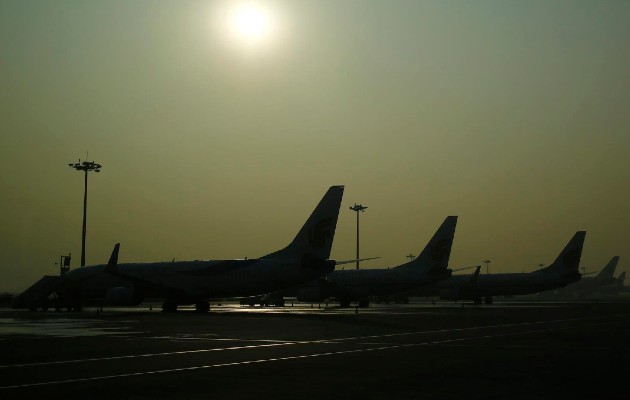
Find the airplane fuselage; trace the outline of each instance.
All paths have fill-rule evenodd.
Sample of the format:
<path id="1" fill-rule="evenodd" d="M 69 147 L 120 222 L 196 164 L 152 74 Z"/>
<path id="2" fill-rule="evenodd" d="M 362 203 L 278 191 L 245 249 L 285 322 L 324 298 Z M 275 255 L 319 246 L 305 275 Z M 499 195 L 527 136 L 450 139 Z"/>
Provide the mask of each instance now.
<path id="1" fill-rule="evenodd" d="M 471 283 L 471 275 L 454 275 L 446 279 L 413 291 L 410 295 L 415 296 L 438 296 L 443 299 L 453 300 L 460 299 L 474 299 L 482 297 L 519 295 L 532 294 L 564 286 L 579 279 L 579 275 L 560 276 L 555 274 L 534 272 L 535 273 L 511 273 L 487 274 L 479 275 L 475 283 Z"/>
<path id="2" fill-rule="evenodd" d="M 421 269 L 393 269 L 336 270 L 329 273 L 323 278 L 312 281 L 306 284 L 293 287 L 282 291 L 282 296 L 295 297 L 300 301 L 322 301 L 328 298 L 334 298 L 340 301 L 364 300 L 371 296 L 384 296 L 412 290 L 422 286 L 431 284 L 441 279 L 447 279 L 451 272 L 447 268 L 431 274 Z"/>
<path id="3" fill-rule="evenodd" d="M 115 273 L 107 272 L 105 265 L 78 268 L 62 276 L 59 283 L 59 292 L 63 295 L 73 296 L 82 299 L 105 299 L 112 288 L 124 287 L 132 289 L 145 297 L 175 298 L 179 304 L 192 303 L 209 298 L 250 296 L 275 291 L 291 285 L 307 282 L 324 274 L 334 268 L 334 262 L 309 263 L 299 259 L 282 259 L 278 260 L 266 259 L 185 261 L 119 264 Z"/>
<path id="4" fill-rule="evenodd" d="M 616 278 L 583 277 L 580 281 L 571 284 L 561 289 L 559 293 L 561 295 L 580 296 L 584 296 L 598 292 L 606 292 L 613 289 L 616 283 Z"/>
<path id="5" fill-rule="evenodd" d="M 450 277 L 450 271 L 445 269 L 441 273 L 435 274 L 428 274 L 425 270 L 411 269 L 402 269 L 392 268 L 390 269 L 336 270 L 326 275 L 326 277 L 334 288 L 335 296 L 350 298 L 363 298 L 369 296 L 385 296 L 415 289 Z"/>

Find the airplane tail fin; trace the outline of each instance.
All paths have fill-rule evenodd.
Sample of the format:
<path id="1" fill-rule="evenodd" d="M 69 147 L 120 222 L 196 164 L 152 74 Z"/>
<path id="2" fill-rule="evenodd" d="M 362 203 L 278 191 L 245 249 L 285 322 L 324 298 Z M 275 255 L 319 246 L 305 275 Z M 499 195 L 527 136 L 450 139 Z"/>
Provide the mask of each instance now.
<path id="1" fill-rule="evenodd" d="M 290 256 L 295 256 L 300 257 L 306 254 L 325 260 L 330 257 L 331 250 L 344 188 L 344 186 L 332 186 L 328 190 L 303 226 L 290 244 L 283 249 L 266 255 L 260 258 L 266 259 L 279 258 Z"/>
<path id="2" fill-rule="evenodd" d="M 606 265 L 595 277 L 599 279 L 612 279 L 614 276 L 615 271 L 619 260 L 619 256 L 614 256 Z"/>
<path id="3" fill-rule="evenodd" d="M 417 258 L 407 263 L 401 265 L 395 268 L 425 268 L 430 271 L 433 270 L 446 270 L 448 266 L 458 216 L 448 216 L 443 222 Z"/>
<path id="4" fill-rule="evenodd" d="M 617 277 L 618 283 L 619 281 L 622 286 L 623 284 L 623 283 L 626 278 L 626 271 L 624 271 Z"/>
<path id="5" fill-rule="evenodd" d="M 116 243 L 112 252 L 109 260 L 104 270 L 107 273 L 113 273 L 117 272 L 118 257 L 119 253 L 120 243 Z"/>
<path id="6" fill-rule="evenodd" d="M 577 231 L 574 235 L 552 264 L 536 272 L 549 272 L 558 273 L 564 276 L 574 274 L 579 277 L 579 267 L 586 231 Z"/>

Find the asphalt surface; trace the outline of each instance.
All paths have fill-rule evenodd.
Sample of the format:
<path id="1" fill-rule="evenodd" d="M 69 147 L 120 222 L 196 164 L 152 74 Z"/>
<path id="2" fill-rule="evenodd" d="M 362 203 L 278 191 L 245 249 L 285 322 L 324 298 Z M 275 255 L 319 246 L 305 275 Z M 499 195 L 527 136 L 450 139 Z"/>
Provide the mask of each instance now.
<path id="1" fill-rule="evenodd" d="M 378 305 L 359 310 L 307 305 L 279 308 L 247 308 L 236 305 L 216 307 L 204 315 L 185 308 L 176 314 L 163 314 L 155 308 L 108 309 L 98 314 L 94 308 L 78 312 L 32 312 L 0 309 L 0 397 L 5 399 L 48 397 L 63 398 L 240 399 L 244 398 L 303 399 L 355 398 L 366 399 L 493 399 L 624 398 L 625 384 L 630 368 L 630 303 L 520 303 L 473 306 L 449 303 L 397 305 Z"/>

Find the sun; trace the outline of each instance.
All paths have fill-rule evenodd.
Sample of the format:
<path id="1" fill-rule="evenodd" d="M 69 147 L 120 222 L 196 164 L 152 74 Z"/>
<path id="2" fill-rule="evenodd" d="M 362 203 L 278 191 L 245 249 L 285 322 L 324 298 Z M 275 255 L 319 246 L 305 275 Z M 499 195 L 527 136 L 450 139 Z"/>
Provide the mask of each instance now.
<path id="1" fill-rule="evenodd" d="M 270 9 L 263 7 L 263 3 L 251 2 L 237 4 L 233 9 L 229 18 L 231 30 L 234 36 L 244 43 L 253 45 L 263 43 L 271 39 L 274 33 L 273 18 Z"/>
<path id="2" fill-rule="evenodd" d="M 259 39 L 266 35 L 269 31 L 269 19 L 265 11 L 258 6 L 254 5 L 245 5 L 235 10 L 233 25 L 235 32 L 247 39 Z"/>
<path id="3" fill-rule="evenodd" d="M 247 56 L 252 55 L 271 54 L 287 44 L 287 14 L 285 9 L 278 6 L 278 2 L 269 0 L 217 0 L 212 6 L 210 13 L 210 25 L 213 32 L 212 37 L 218 40 L 225 48 Z"/>

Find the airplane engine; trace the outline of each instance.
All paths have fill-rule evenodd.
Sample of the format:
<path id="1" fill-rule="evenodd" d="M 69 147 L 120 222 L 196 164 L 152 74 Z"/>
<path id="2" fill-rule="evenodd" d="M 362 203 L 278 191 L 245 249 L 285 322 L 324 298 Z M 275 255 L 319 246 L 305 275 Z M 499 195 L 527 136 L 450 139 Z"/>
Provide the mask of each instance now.
<path id="1" fill-rule="evenodd" d="M 125 287 L 115 287 L 110 289 L 106 292 L 105 299 L 105 305 L 124 306 L 134 306 L 140 304 L 143 300 L 143 294 L 133 288 Z"/>
<path id="2" fill-rule="evenodd" d="M 298 301 L 303 302 L 318 303 L 324 301 L 326 297 L 321 287 L 317 286 L 312 286 L 308 287 L 302 288 L 296 292 L 296 297 Z"/>

